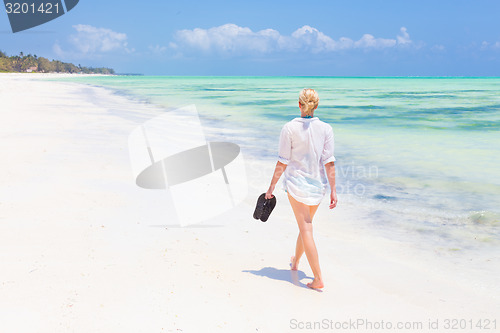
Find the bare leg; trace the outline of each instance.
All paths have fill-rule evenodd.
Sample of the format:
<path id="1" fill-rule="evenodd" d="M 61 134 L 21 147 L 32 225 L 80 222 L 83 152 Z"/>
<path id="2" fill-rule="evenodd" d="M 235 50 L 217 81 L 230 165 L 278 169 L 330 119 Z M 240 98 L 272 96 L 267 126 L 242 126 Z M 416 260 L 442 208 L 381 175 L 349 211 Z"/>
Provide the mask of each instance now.
<path id="1" fill-rule="evenodd" d="M 314 275 L 314 282 L 306 284 L 311 288 L 323 288 L 324 285 L 319 264 L 319 259 L 312 232 L 312 223 L 311 212 L 309 206 L 297 201 L 288 194 L 289 199 L 300 230 L 300 237 L 302 241 L 303 248 Z M 297 260 L 293 260 L 292 267 L 297 264 Z"/>
<path id="2" fill-rule="evenodd" d="M 296 255 L 291 257 L 291 269 L 293 270 L 297 270 L 299 261 L 305 250 L 303 244 L 300 232 L 299 233 L 297 239 L 295 254 Z M 313 218 L 319 206 L 320 205 L 316 205 L 314 206 L 309 206 L 308 205 L 310 214 L 311 222 Z"/>
<path id="3" fill-rule="evenodd" d="M 295 256 L 292 256 L 291 259 L 291 270 L 297 270 L 298 268 L 298 264 L 301 257 L 304 252 L 304 248 L 300 233 L 299 231 L 299 234 L 297 238 L 295 253 Z"/>

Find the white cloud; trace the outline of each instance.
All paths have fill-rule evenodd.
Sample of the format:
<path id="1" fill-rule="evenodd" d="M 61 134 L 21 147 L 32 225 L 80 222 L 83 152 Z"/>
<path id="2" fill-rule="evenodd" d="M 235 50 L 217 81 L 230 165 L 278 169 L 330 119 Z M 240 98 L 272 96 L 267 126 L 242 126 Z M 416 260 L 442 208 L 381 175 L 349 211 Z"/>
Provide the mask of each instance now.
<path id="1" fill-rule="evenodd" d="M 291 37 L 281 37 L 279 47 L 286 50 L 309 51 L 316 53 L 335 50 L 337 47 L 337 43 L 333 39 L 321 32 L 315 28 L 305 25 L 292 33 Z"/>
<path id="2" fill-rule="evenodd" d="M 398 44 L 405 45 L 411 44 L 412 42 L 405 26 L 400 28 L 401 35 L 399 35 L 397 36 L 397 40 Z"/>
<path id="3" fill-rule="evenodd" d="M 397 44 L 397 40 L 391 39 L 375 38 L 375 37 L 369 34 L 364 34 L 361 39 L 355 42 L 354 41 L 354 46 L 358 48 L 388 48 L 393 47 Z"/>
<path id="4" fill-rule="evenodd" d="M 233 24 L 226 24 L 221 26 L 206 29 L 196 28 L 192 30 L 188 29 L 177 31 L 175 35 L 176 42 L 171 42 L 169 47 L 178 51 L 185 51 L 194 50 L 201 51 L 207 54 L 212 53 L 228 55 L 239 55 L 251 53 L 264 54 L 283 51 L 292 52 L 324 53 L 357 48 L 362 49 L 380 49 L 411 45 L 412 42 L 405 26 L 400 29 L 401 34 L 394 39 L 377 38 L 370 34 L 366 34 L 356 41 L 346 37 L 342 37 L 336 40 L 313 27 L 306 25 L 296 30 L 289 36 L 282 35 L 275 29 L 266 29 L 254 32 L 249 27 L 243 27 Z"/>
<path id="5" fill-rule="evenodd" d="M 127 48 L 127 35 L 124 33 L 120 33 L 104 28 L 99 28 L 88 25 L 79 24 L 72 27 L 76 30 L 76 34 L 69 35 L 69 41 L 72 45 L 74 52 L 83 55 L 107 53 L 117 51 L 133 52 L 135 50 Z M 54 51 L 59 54 L 63 54 L 66 53 L 57 42 L 54 46 Z"/>
<path id="6" fill-rule="evenodd" d="M 104 28 L 100 28 L 82 24 L 72 26 L 76 30 L 75 34 L 70 35 L 68 39 L 69 43 L 64 43 L 61 45 L 58 40 L 52 48 L 56 55 L 62 58 L 86 57 L 87 56 L 99 57 L 106 54 L 121 52 L 131 53 L 136 50 L 128 48 L 127 35 L 124 33 L 120 33 Z"/>
<path id="7" fill-rule="evenodd" d="M 495 42 L 491 43 L 484 41 L 483 41 L 481 45 L 481 50 L 496 49 L 500 49 L 500 41 Z"/>
<path id="8" fill-rule="evenodd" d="M 178 41 L 174 46 L 185 46 L 201 50 L 205 52 L 230 53 L 237 53 L 251 51 L 255 51 L 261 53 L 265 53 L 270 51 L 275 47 L 280 35 L 276 30 L 271 29 L 267 29 L 255 32 L 248 28 L 238 26 L 234 24 L 226 24 L 221 26 L 205 29 L 197 28 L 193 30 L 181 30 L 176 32 L 175 36 Z"/>
<path id="9" fill-rule="evenodd" d="M 164 54 L 167 50 L 167 47 L 165 46 L 161 46 L 157 44 L 158 45 L 150 45 L 149 48 L 150 52 L 154 55 L 160 55 Z"/>

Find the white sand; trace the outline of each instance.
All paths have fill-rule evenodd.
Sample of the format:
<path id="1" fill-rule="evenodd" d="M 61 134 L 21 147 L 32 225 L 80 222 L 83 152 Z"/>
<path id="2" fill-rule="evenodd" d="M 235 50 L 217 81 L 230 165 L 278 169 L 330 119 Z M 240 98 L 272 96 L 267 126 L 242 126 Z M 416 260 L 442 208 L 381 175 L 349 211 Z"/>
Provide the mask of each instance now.
<path id="1" fill-rule="evenodd" d="M 122 332 L 274 332 L 303 331 L 296 326 L 326 320 L 322 324 L 367 319 L 374 324 L 421 321 L 424 331 L 428 331 L 428 320 L 438 320 L 442 332 L 447 319 L 496 319 L 500 329 L 498 287 L 483 284 L 478 273 L 455 263 L 451 253 L 447 257 L 417 250 L 408 245 L 374 236 L 367 230 L 357 230 L 349 223 L 356 218 L 355 208 L 340 204 L 334 211 L 328 210 L 326 198 L 315 217 L 315 234 L 326 287 L 322 293 L 304 287 L 312 275 L 304 255 L 298 274 L 290 273 L 288 261 L 294 250 L 297 228 L 291 209 L 283 192 L 276 190 L 278 205 L 267 224 L 252 219 L 255 198 L 267 188 L 275 164 L 252 161 L 246 163 L 262 163 L 265 177 L 249 172 L 250 191 L 245 202 L 235 209 L 202 225 L 182 228 L 171 224 L 165 192 L 140 189 L 134 184 L 127 149 L 127 136 L 136 126 L 160 113 L 155 107 L 112 94 L 104 89 L 74 84 L 41 81 L 42 75 L 2 74 L 0 80 L 0 240 L 0 332 Z M 334 331 L 334 327 L 324 326 L 322 331 Z"/>

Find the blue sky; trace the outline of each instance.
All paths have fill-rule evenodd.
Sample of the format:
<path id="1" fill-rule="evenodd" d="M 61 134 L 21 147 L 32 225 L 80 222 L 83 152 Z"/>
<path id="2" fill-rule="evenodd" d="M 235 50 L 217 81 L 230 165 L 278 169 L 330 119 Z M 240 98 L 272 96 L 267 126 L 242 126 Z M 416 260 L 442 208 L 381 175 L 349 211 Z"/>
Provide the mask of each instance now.
<path id="1" fill-rule="evenodd" d="M 71 11 L 55 20 L 25 32 L 11 33 L 6 13 L 0 14 L 0 49 L 10 55 L 22 52 L 84 65 L 113 67 L 118 73 L 141 73 L 149 75 L 303 75 L 336 76 L 500 76 L 500 0 L 465 1 L 461 0 L 407 1 L 378 0 L 276 1 L 180 1 L 152 0 L 148 1 L 80 0 L 79 4 Z"/>

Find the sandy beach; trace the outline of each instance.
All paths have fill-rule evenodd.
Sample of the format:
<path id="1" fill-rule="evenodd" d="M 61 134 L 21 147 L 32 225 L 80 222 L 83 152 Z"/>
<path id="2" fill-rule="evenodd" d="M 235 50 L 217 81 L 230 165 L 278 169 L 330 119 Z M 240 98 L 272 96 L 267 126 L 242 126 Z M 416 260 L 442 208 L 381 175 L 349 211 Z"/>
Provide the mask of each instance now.
<path id="1" fill-rule="evenodd" d="M 339 207 L 329 211 L 326 197 L 320 206 L 314 221 L 315 233 L 325 285 L 321 293 L 305 286 L 313 277 L 304 255 L 297 272 L 290 272 L 289 260 L 293 252 L 298 229 L 285 193 L 276 188 L 277 206 L 267 223 L 251 218 L 257 196 L 267 189 L 275 162 L 246 160 L 249 191 L 243 203 L 219 216 L 199 224 L 182 227 L 172 223 L 165 191 L 146 190 L 136 186 L 131 170 L 127 142 L 130 132 L 142 123 L 162 113 L 162 108 L 121 96 L 103 88 L 71 83 L 44 80 L 49 75 L 0 74 L 0 150 L 2 157 L 0 174 L 0 332 L 104 332 L 208 332 L 393 331 L 397 325 L 404 325 L 397 331 L 446 332 L 448 320 L 465 321 L 467 326 L 460 332 L 485 332 L 475 324 L 489 320 L 490 333 L 496 319 L 496 330 L 500 329 L 498 286 L 484 280 L 481 270 L 463 266 L 464 258 L 456 259 L 453 251 L 433 253 L 356 228 L 360 212 L 339 197 Z M 492 265 L 498 265 L 498 258 L 491 258 Z M 263 171 L 253 173 L 257 165 Z"/>

